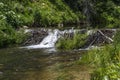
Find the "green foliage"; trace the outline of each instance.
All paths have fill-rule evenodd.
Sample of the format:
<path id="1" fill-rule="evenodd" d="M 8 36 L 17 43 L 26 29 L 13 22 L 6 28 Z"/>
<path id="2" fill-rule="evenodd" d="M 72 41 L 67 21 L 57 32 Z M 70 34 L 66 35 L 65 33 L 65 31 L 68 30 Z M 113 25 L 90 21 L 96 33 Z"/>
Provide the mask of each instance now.
<path id="1" fill-rule="evenodd" d="M 56 45 L 58 49 L 63 49 L 67 50 L 78 49 L 81 47 L 83 47 L 86 41 L 86 39 L 87 35 L 85 34 L 81 34 L 75 33 L 71 39 L 71 37 L 61 38 Z"/>
<path id="2" fill-rule="evenodd" d="M 62 0 L 54 0 L 55 4 L 51 2 L 53 2 L 53 1 L 47 0 L 39 0 L 36 2 L 37 1 L 25 0 L 12 0 L 14 1 L 6 0 L 1 0 L 0 3 L 0 34 L 1 32 L 0 37 L 1 38 L 0 43 L 1 44 L 0 46 L 7 46 L 9 44 L 19 43 L 23 41 L 22 40 L 24 36 L 24 34 L 22 34 L 16 31 L 15 29 L 18 29 L 24 25 L 31 26 L 38 26 L 36 27 L 43 26 L 47 26 L 56 25 L 60 23 L 69 22 L 75 22 L 73 21 L 77 20 L 77 15 L 73 12 L 72 11 L 67 5 L 66 6 Z M 18 36 L 19 34 L 19 38 Z"/>
<path id="3" fill-rule="evenodd" d="M 119 79 L 120 71 L 119 73 L 120 65 L 120 52 L 118 52 L 114 51 L 114 47 L 108 47 L 108 46 L 100 50 L 93 50 L 89 52 L 88 53 L 88 54 L 84 56 L 80 62 L 81 63 L 88 64 L 94 67 L 95 67 L 95 71 L 93 73 L 91 77 L 91 80 L 115 80 Z"/>
<path id="4" fill-rule="evenodd" d="M 119 18 L 120 16 L 117 14 L 120 14 L 119 12 L 120 10 L 119 5 L 118 5 L 120 2 L 116 3 L 118 1 L 108 0 L 110 1 L 105 1 L 101 2 L 101 0 L 98 0 L 95 5 L 95 8 L 94 8 L 99 16 L 99 18 L 103 18 L 99 21 L 106 24 L 103 25 L 109 28 L 118 27 L 119 27 L 120 23 L 119 25 L 120 19 Z M 104 22 L 102 22 L 103 19 Z"/>
<path id="5" fill-rule="evenodd" d="M 0 47 L 8 47 L 6 46 L 14 44 L 18 43 L 16 44 L 23 42 L 21 41 L 25 38 L 24 35 L 23 36 L 21 32 L 18 33 L 17 31 L 14 31 L 16 30 L 12 28 L 12 26 L 7 23 L 6 20 L 2 19 L 4 20 L 0 20 Z"/>
<path id="6" fill-rule="evenodd" d="M 112 63 L 110 65 L 109 63 L 106 67 L 100 68 L 99 68 L 95 71 L 94 72 L 92 75 L 92 76 L 91 80 L 119 80 L 120 78 L 120 71 L 119 73 L 120 69 L 120 63 L 116 64 Z"/>
<path id="7" fill-rule="evenodd" d="M 7 22 L 13 26 L 14 27 L 23 26 L 21 25 L 38 26 L 47 26 L 56 25 L 60 23 L 74 23 L 78 21 L 88 20 L 88 21 L 91 25 L 96 27 L 97 26 L 100 28 L 106 27 L 111 28 L 115 27 L 119 27 L 120 23 L 119 24 L 120 20 L 120 5 L 119 7 L 120 2 L 117 0 L 113 1 L 113 0 L 106 1 L 96 0 L 98 1 L 90 0 L 53 0 L 24 0 L 11 0 L 13 1 L 7 0 L 1 0 L 0 5 L 0 15 L 5 15 L 7 19 Z M 38 20 L 36 16 L 40 17 L 40 21 L 39 18 Z"/>
<path id="8" fill-rule="evenodd" d="M 83 17 L 83 20 L 85 20 L 90 24 L 91 24 L 92 28 L 94 25 L 95 27 L 98 26 L 100 28 L 106 27 L 108 28 L 119 27 L 120 23 L 119 24 L 120 20 L 120 14 L 119 16 L 120 12 L 120 5 L 119 7 L 120 1 L 116 0 L 106 0 L 104 1 L 100 0 L 94 1 L 96 0 L 71 0 L 67 1 L 69 0 L 63 0 L 65 1 L 67 5 L 69 5 L 72 10 L 76 13 L 80 13 L 78 12 L 83 13 L 80 15 L 85 16 L 85 19 Z M 80 20 L 82 19 L 81 17 Z"/>
<path id="9" fill-rule="evenodd" d="M 16 27 L 21 26 L 22 22 L 22 20 L 20 20 L 20 15 L 16 15 L 15 12 L 11 11 L 10 11 L 6 13 L 6 17 L 7 23 L 14 27 L 14 28 L 18 28 Z"/>
<path id="10" fill-rule="evenodd" d="M 78 22 L 83 22 L 86 20 L 93 26 L 100 28 L 106 27 L 111 28 L 115 28 L 120 26 L 120 5 L 119 7 L 120 1 L 118 0 L 111 0 L 107 1 L 97 0 L 98 1 L 90 0 L 52 0 L 11 0 L 1 0 L 0 3 L 0 20 L 6 20 L 3 22 L 9 26 L 10 26 L 13 28 L 17 29 L 22 26 L 24 25 L 31 26 L 38 26 L 36 27 L 43 26 L 55 26 L 62 23 L 65 24 L 73 23 Z M 72 45 L 76 45 L 72 43 L 68 45 L 69 47 Z M 68 40 L 66 40 L 69 42 L 72 42 Z M 73 48 L 72 46 L 71 48 Z M 1 33 L 2 35 L 2 32 Z"/>
<path id="11" fill-rule="evenodd" d="M 17 27 L 22 25 L 23 21 L 22 23 L 21 16 L 17 14 L 16 13 L 16 12 L 12 10 L 8 7 L 9 6 L 3 3 L 0 3 L 0 18 L 1 16 L 0 20 L 1 19 L 7 20 L 5 21 L 12 26 L 12 27 L 17 28 Z"/>
<path id="12" fill-rule="evenodd" d="M 7 20 L 8 23 L 15 27 L 17 27 L 23 25 L 30 25 L 30 24 L 34 26 L 45 26 L 56 25 L 60 23 L 67 23 L 72 22 L 72 23 L 78 20 L 78 18 L 76 14 L 63 2 L 65 1 L 59 0 L 38 0 L 38 2 L 29 0 L 28 1 L 24 1 L 15 0 L 11 1 L 2 1 L 0 5 L 2 6 L 0 8 L 2 8 L 0 11 L 1 13 L 2 11 L 2 14 L 6 16 Z"/>
<path id="13" fill-rule="evenodd" d="M 118 31 L 117 31 L 118 33 L 116 33 L 115 38 L 115 40 L 113 44 L 112 45 L 108 45 L 104 47 L 100 48 L 102 49 L 97 49 L 89 51 L 86 55 L 85 54 L 79 62 L 81 65 L 81 63 L 84 64 L 88 64 L 92 66 L 93 67 L 95 67 L 95 71 L 92 73 L 91 80 L 116 80 L 120 79 L 120 71 L 119 73 L 120 69 L 120 47 L 119 38 L 120 40 L 119 34 L 120 32 Z"/>

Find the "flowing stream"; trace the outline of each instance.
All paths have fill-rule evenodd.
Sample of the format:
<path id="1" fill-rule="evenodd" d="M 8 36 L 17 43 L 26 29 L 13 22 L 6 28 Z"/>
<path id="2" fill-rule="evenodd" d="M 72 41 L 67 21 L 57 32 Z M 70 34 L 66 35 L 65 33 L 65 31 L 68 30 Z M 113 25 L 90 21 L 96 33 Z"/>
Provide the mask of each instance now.
<path id="1" fill-rule="evenodd" d="M 83 65 L 77 65 L 76 62 L 80 60 L 81 56 L 87 51 L 81 50 L 74 50 L 68 51 L 60 50 L 62 51 L 56 50 L 55 45 L 59 38 L 66 33 L 74 33 L 80 30 L 74 30 L 72 29 L 61 31 L 57 29 L 51 30 L 50 28 L 48 31 L 48 35 L 39 43 L 40 44 L 27 46 L 20 48 L 10 48 L 0 49 L 0 80 L 90 80 L 89 68 L 87 68 Z M 87 31 L 87 35 L 92 34 L 92 32 L 94 31 L 91 30 Z"/>
<path id="2" fill-rule="evenodd" d="M 61 31 L 57 29 L 51 30 L 53 29 L 49 29 L 48 31 L 48 35 L 38 44 L 36 45 L 32 45 L 24 47 L 23 48 L 33 49 L 42 48 L 55 48 L 55 45 L 58 40 L 61 36 L 62 35 L 64 35 L 66 33 L 75 33 L 76 31 L 77 30 L 73 30 L 73 29 Z"/>
<path id="3" fill-rule="evenodd" d="M 4 49 L 0 49 L 0 80 L 59 80 L 60 75 L 62 78 L 62 73 L 64 77 L 64 75 L 69 75 L 66 77 L 71 78 L 72 73 L 70 73 L 71 71 L 76 71 L 76 74 L 78 74 L 80 73 L 77 73 L 80 68 L 78 67 L 74 67 L 72 66 L 75 61 L 80 59 L 81 55 L 85 52 L 79 51 L 60 51 L 54 52 L 49 50 L 51 49 L 33 49 L 15 48 L 8 48 Z M 86 78 L 86 76 L 89 77 L 88 75 L 80 77 L 82 78 Z M 75 73 L 73 72 L 73 73 L 74 75 Z M 80 75 L 78 75 L 79 78 Z M 75 78 L 74 80 L 76 80 Z"/>
<path id="4" fill-rule="evenodd" d="M 48 36 L 46 36 L 40 44 L 28 46 L 26 48 L 32 49 L 37 48 L 51 48 L 55 47 L 55 44 L 59 37 L 60 37 L 59 34 L 59 30 L 56 29 L 52 32 L 50 29 L 48 32 Z"/>
<path id="5" fill-rule="evenodd" d="M 55 44 L 60 37 L 65 33 L 71 33 L 75 32 L 73 29 L 61 31 L 57 29 L 53 29 L 55 30 L 50 30 L 49 29 L 48 34 L 39 44 L 35 45 L 26 46 L 21 48 L 10 48 L 0 49 L 0 80 L 64 80 L 68 79 L 69 80 L 73 80 L 73 79 L 74 77 L 79 78 L 79 80 L 85 79 L 89 80 L 89 77 L 88 72 L 84 71 L 79 71 L 79 72 L 77 71 L 83 69 L 78 67 L 80 66 L 73 66 L 74 63 L 81 58 L 81 57 L 84 52 L 85 51 L 73 50 L 69 51 L 65 51 L 61 50 L 62 51 L 56 51 L 55 46 Z M 85 76 L 80 75 L 83 73 Z M 74 80 L 78 80 L 76 79 L 74 79 Z"/>
<path id="6" fill-rule="evenodd" d="M 57 29 L 52 29 L 54 30 L 50 29 L 48 30 L 48 34 L 40 43 L 35 45 L 33 44 L 29 46 L 22 47 L 20 48 L 34 49 L 49 49 L 49 51 L 56 51 L 55 46 L 56 42 L 60 39 L 58 38 L 65 37 L 64 35 L 66 35 L 66 34 L 70 36 L 70 35 L 73 36 L 74 36 L 74 35 L 77 31 L 78 33 L 84 31 L 82 32 L 86 32 L 84 34 L 86 33 L 87 35 L 91 35 L 96 32 L 92 30 L 89 30 L 87 31 L 83 29 L 79 30 L 81 29 L 72 29 L 74 28 L 66 30 L 61 31 Z M 91 46 L 93 45 L 86 47 L 88 48 L 78 49 L 81 50 L 88 50 L 93 48 L 97 48 L 97 46 Z"/>

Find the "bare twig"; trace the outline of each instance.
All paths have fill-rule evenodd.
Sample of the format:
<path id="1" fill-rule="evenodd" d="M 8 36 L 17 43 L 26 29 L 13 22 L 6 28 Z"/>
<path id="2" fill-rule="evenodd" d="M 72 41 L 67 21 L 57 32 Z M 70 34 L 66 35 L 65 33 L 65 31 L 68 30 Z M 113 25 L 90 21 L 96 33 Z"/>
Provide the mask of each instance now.
<path id="1" fill-rule="evenodd" d="M 113 42 L 113 39 L 105 35 L 104 34 L 102 31 L 98 30 L 99 33 L 111 42 Z"/>

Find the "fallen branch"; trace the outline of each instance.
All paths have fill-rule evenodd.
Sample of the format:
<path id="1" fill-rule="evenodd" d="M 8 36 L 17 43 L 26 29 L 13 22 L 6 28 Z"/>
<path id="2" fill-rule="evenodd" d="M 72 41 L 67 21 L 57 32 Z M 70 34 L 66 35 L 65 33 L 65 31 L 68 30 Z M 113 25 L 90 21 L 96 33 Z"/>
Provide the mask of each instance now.
<path id="1" fill-rule="evenodd" d="M 93 45 L 92 44 L 96 41 L 97 37 L 89 44 L 88 48 L 89 47 Z"/>
<path id="2" fill-rule="evenodd" d="M 98 30 L 99 33 L 111 42 L 114 42 L 112 41 L 114 40 L 109 37 L 105 35 L 104 34 L 102 31 Z"/>

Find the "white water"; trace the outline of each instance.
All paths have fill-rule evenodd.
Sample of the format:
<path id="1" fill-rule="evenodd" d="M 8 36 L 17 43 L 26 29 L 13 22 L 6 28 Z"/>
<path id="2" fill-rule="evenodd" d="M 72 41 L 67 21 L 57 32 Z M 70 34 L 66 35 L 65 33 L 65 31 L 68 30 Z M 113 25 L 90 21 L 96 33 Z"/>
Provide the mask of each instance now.
<path id="1" fill-rule="evenodd" d="M 48 36 L 45 37 L 42 42 L 39 43 L 41 44 L 34 45 L 23 47 L 22 48 L 34 49 L 41 48 L 55 48 L 55 45 L 58 40 L 61 36 L 62 35 L 66 33 L 75 33 L 76 30 L 73 30 L 73 28 L 69 30 L 67 30 L 61 31 L 57 29 L 54 30 L 50 29 L 48 31 Z"/>
<path id="2" fill-rule="evenodd" d="M 30 49 L 41 48 L 54 48 L 55 46 L 55 44 L 60 36 L 59 33 L 60 31 L 58 29 L 52 30 L 54 31 L 50 30 L 49 30 L 47 38 L 46 36 L 41 43 L 36 45 L 27 46 L 26 48 Z"/>
<path id="3" fill-rule="evenodd" d="M 48 31 L 48 36 L 47 36 L 43 39 L 44 40 L 39 43 L 40 44 L 34 45 L 32 45 L 24 47 L 21 48 L 25 48 L 32 49 L 43 48 L 47 48 L 52 49 L 54 52 L 55 50 L 54 51 L 53 48 L 55 49 L 55 45 L 59 38 L 61 37 L 66 33 L 73 33 L 78 32 L 83 30 L 74 30 L 72 27 L 72 29 L 61 31 L 57 29 L 54 30 L 50 29 Z M 95 32 L 92 30 L 88 30 L 87 33 L 87 35 L 90 35 Z M 88 50 L 94 47 L 87 47 L 89 48 L 85 48 Z M 31 31 L 30 29 L 29 31 Z M 81 48 L 80 50 L 82 50 Z"/>

